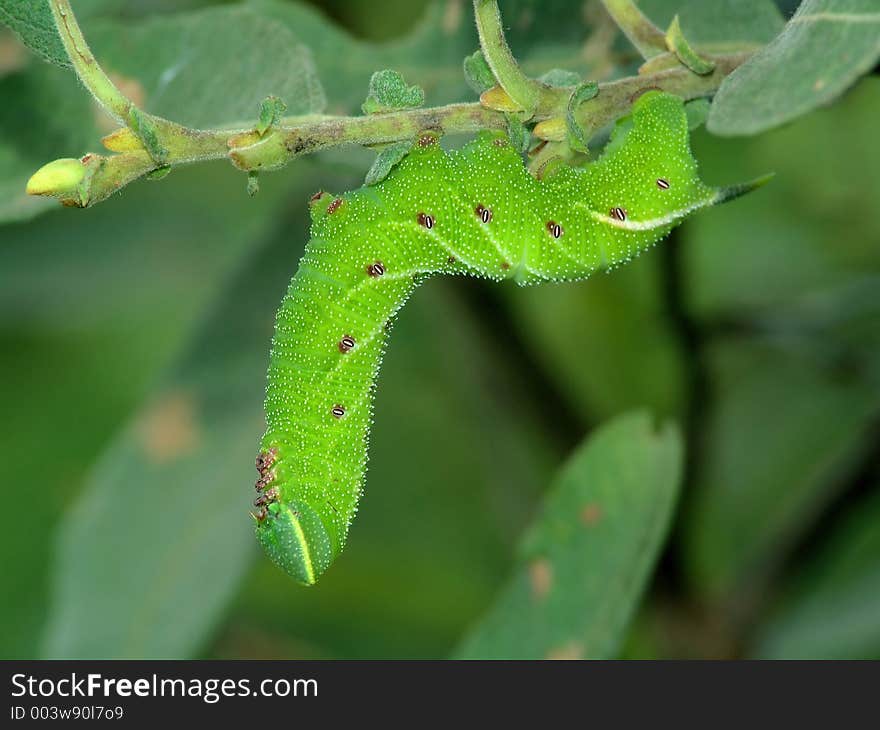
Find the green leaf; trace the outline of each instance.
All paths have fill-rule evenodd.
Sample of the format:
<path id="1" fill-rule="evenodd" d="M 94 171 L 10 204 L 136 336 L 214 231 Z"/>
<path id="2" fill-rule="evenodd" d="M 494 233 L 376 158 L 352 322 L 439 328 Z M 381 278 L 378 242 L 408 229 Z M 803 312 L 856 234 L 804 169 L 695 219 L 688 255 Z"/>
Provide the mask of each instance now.
<path id="1" fill-rule="evenodd" d="M 584 153 L 588 151 L 589 136 L 577 120 L 576 113 L 581 103 L 589 100 L 598 95 L 599 91 L 598 83 L 594 81 L 579 83 L 574 90 L 569 100 L 567 107 L 566 120 L 570 143 L 573 149 Z"/>
<path id="2" fill-rule="evenodd" d="M 541 514 L 520 545 L 521 567 L 486 616 L 456 653 L 464 658 L 607 658 L 615 656 L 661 549 L 679 489 L 682 464 L 682 446 L 676 428 L 670 423 L 657 430 L 647 415 L 637 413 L 618 418 L 597 431 L 576 452 L 554 480 Z"/>
<path id="3" fill-rule="evenodd" d="M 62 41 L 56 29 L 51 9 L 47 0 L 0 0 L 0 23 L 9 26 L 30 49 L 46 60 L 61 67 L 69 67 L 70 63 Z M 75 9 L 77 16 L 80 20 L 111 10 L 117 10 L 120 4 L 119 0 L 76 0 Z"/>
<path id="4" fill-rule="evenodd" d="M 462 101 L 472 92 L 461 71 L 462 59 L 478 47 L 478 40 L 470 9 L 457 2 L 430 2 L 424 16 L 411 32 L 392 43 L 380 44 L 364 42 L 336 26 L 308 5 L 277 0 L 250 0 L 248 7 L 259 11 L 264 17 L 279 20 L 310 48 L 317 62 L 321 79 L 331 91 L 332 110 L 350 113 L 359 107 L 371 73 L 378 68 L 395 68 L 407 79 L 423 88 L 431 105 Z M 582 3 L 578 0 L 561 0 L 550 5 L 534 0 L 509 0 L 504 3 L 503 13 L 509 41 L 525 72 L 537 76 L 554 65 L 581 71 L 583 77 L 590 77 L 583 53 L 583 39 L 591 30 L 581 22 L 571 23 L 572 16 L 581 17 Z"/>
<path id="5" fill-rule="evenodd" d="M 0 21 L 10 27 L 28 47 L 47 61 L 63 67 L 69 67 L 70 63 L 62 41 L 57 31 L 51 9 L 48 0 L 0 0 Z"/>
<path id="6" fill-rule="evenodd" d="M 702 433 L 692 508 L 687 512 L 686 552 L 689 573 L 698 592 L 713 600 L 735 599 L 744 606 L 759 598 L 771 576 L 808 528 L 812 527 L 871 444 L 870 424 L 880 411 L 880 392 L 860 378 L 845 376 L 806 348 L 733 339 L 715 344 L 709 352 L 710 392 L 719 394 L 710 408 Z"/>
<path id="7" fill-rule="evenodd" d="M 465 57 L 463 64 L 463 68 L 466 81 L 473 91 L 480 94 L 496 85 L 496 81 L 492 72 L 481 50 L 477 50 L 472 54 Z"/>
<path id="8" fill-rule="evenodd" d="M 270 315 L 282 293 L 295 260 L 288 252 L 288 266 L 278 266 L 278 252 L 267 247 L 242 269 L 180 361 L 159 385 L 131 423 L 116 437 L 98 463 L 87 486 L 65 516 L 58 534 L 52 580 L 54 589 L 44 653 L 50 657 L 154 658 L 191 656 L 202 646 L 256 553 L 247 508 L 253 478 L 253 454 L 259 430 Z"/>
<path id="9" fill-rule="evenodd" d="M 284 113 L 287 109 L 287 105 L 283 100 L 276 96 L 270 96 L 261 102 L 257 127 L 256 130 L 261 137 L 281 119 Z"/>
<path id="10" fill-rule="evenodd" d="M 399 72 L 390 69 L 374 72 L 371 78 L 367 99 L 362 105 L 363 113 L 368 114 L 392 111 L 397 109 L 414 108 L 421 106 L 424 102 L 425 98 L 424 90 L 417 86 L 408 86 Z"/>
<path id="11" fill-rule="evenodd" d="M 511 142 L 512 147 L 524 154 L 528 149 L 530 144 L 531 138 L 530 132 L 516 114 L 506 114 L 507 132 Z"/>
<path id="12" fill-rule="evenodd" d="M 687 117 L 689 130 L 692 131 L 702 126 L 706 121 L 711 106 L 709 100 L 704 98 L 698 98 L 685 103 L 685 110 Z"/>
<path id="13" fill-rule="evenodd" d="M 537 79 L 551 87 L 563 87 L 576 86 L 581 84 L 581 76 L 575 72 L 563 69 L 554 68 L 548 71 Z"/>
<path id="14" fill-rule="evenodd" d="M 679 16 L 675 15 L 666 33 L 666 43 L 671 52 L 675 54 L 681 63 L 693 72 L 699 75 L 711 74 L 715 67 L 715 63 L 700 56 L 687 39 L 680 26 Z"/>
<path id="15" fill-rule="evenodd" d="M 873 493 L 852 506 L 830 536 L 807 562 L 798 566 L 797 574 L 784 590 L 783 597 L 771 614 L 758 628 L 751 655 L 764 659 L 876 659 L 880 654 L 880 488 L 877 484 Z"/>
<path id="16" fill-rule="evenodd" d="M 389 145 L 380 151 L 366 175 L 365 184 L 369 185 L 373 185 L 385 179 L 390 172 L 406 155 L 412 147 L 412 142 L 405 141 Z"/>
<path id="17" fill-rule="evenodd" d="M 247 6 L 231 6 L 158 16 L 138 21 L 102 21 L 88 24 L 84 31 L 95 55 L 108 71 L 125 80 L 143 110 L 194 127 L 252 126 L 255 112 L 269 96 L 287 100 L 290 115 L 303 115 L 323 112 L 326 101 L 310 51 L 293 31 Z"/>
<path id="18" fill-rule="evenodd" d="M 880 10 L 875 0 L 805 0 L 778 37 L 724 80 L 717 94 L 709 117 L 708 129 L 715 134 L 730 135 L 754 134 L 780 125 L 831 101 L 852 85 L 857 78 L 871 69 L 880 57 Z"/>
<path id="19" fill-rule="evenodd" d="M 82 484 L 88 465 L 139 399 L 170 350 L 171 339 L 161 332 L 172 318 L 161 324 L 141 318 L 136 341 L 131 335 L 131 328 L 118 321 L 90 330 L 44 332 L 39 327 L 6 323 L 0 335 L 0 395 L 4 416 L 0 431 L 4 457 L 0 462 L 0 485 L 32 484 L 33 475 L 39 473 L 39 519 L 22 518 L 22 510 L 9 508 L 0 513 L 0 554 L 5 556 L 0 614 L 0 654 L 6 659 L 32 659 L 38 655 L 40 635 L 48 610 L 48 589 L 46 574 L 57 524 L 69 499 Z M 45 469 L 47 448 L 51 449 L 52 470 Z M 19 299 L 18 310 L 26 304 Z M 31 264 L 39 265 L 32 254 Z"/>
<path id="20" fill-rule="evenodd" d="M 181 344 L 242 254 L 268 231 L 275 231 L 278 213 L 289 205 L 289 188 L 279 177 L 256 202 L 242 195 L 241 174 L 225 167 L 204 166 L 181 169 L 163 185 L 139 184 L 137 193 L 88 212 L 61 210 L 25 225 L 0 230 L 0 348 L 4 353 L 0 377 L 6 429 L 0 436 L 5 451 L 16 456 L 2 460 L 0 484 L 23 484 L 40 472 L 41 520 L 22 520 L 18 510 L 7 510 L 0 522 L 0 554 L 18 556 L 5 572 L 4 592 L 11 600 L 0 600 L 0 655 L 34 658 L 48 609 L 48 566 L 58 520 L 88 478 L 87 469 L 132 412 Z M 44 470 L 46 444 L 51 444 L 53 470 Z M 41 63 L 50 72 L 61 70 Z"/>
<path id="21" fill-rule="evenodd" d="M 736 49 L 755 48 L 772 40 L 783 29 L 784 21 L 775 3 L 770 0 L 661 0 L 640 0 L 639 7 L 660 27 L 668 27 L 676 15 L 680 17 L 681 30 L 689 40 L 703 51 L 717 53 L 729 52 Z"/>
<path id="22" fill-rule="evenodd" d="M 219 164 L 181 168 L 161 183 L 136 183 L 131 195 L 123 196 L 116 203 L 85 212 L 60 209 L 26 226 L 0 230 L 0 327 L 68 332 L 121 327 L 122 321 L 137 329 L 144 316 L 173 321 L 176 327 L 192 326 L 192 319 L 214 295 L 214 290 L 249 247 L 271 230 L 289 186 L 281 176 L 266 183 L 259 199 L 249 200 L 243 189 L 241 172 Z M 161 209 L 161 236 L 155 210 Z"/>

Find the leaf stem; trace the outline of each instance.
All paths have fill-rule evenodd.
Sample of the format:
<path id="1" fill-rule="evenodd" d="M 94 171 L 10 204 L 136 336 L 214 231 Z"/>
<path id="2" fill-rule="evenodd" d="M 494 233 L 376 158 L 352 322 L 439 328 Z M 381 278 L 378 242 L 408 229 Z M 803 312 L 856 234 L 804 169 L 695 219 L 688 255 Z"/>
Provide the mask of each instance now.
<path id="1" fill-rule="evenodd" d="M 97 62 L 85 40 L 68 0 L 50 0 L 50 5 L 58 32 L 73 67 L 82 82 L 104 108 L 120 121 L 126 123 L 132 103 L 113 83 Z"/>
<path id="2" fill-rule="evenodd" d="M 606 10 L 622 31 L 645 59 L 649 59 L 660 54 L 667 52 L 665 34 L 644 15 L 632 0 L 602 0 Z"/>
<path id="3" fill-rule="evenodd" d="M 500 86 L 515 103 L 531 118 L 538 105 L 541 93 L 541 85 L 524 74 L 518 65 L 505 39 L 500 12 L 496 0 L 474 0 L 474 11 L 481 47 L 483 54 Z"/>

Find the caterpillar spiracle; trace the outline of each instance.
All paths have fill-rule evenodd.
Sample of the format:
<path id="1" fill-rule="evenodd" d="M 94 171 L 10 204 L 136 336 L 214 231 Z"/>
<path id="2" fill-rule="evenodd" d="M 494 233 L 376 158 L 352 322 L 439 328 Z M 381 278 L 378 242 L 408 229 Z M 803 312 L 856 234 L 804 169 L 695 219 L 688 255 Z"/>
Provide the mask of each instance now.
<path id="1" fill-rule="evenodd" d="M 758 183 L 723 189 L 712 188 L 701 182 L 689 145 L 687 119 L 680 98 L 652 90 L 635 101 L 630 119 L 618 125 L 602 157 L 582 168 L 562 167 L 544 181 L 531 176 L 506 136 L 485 132 L 456 152 L 445 152 L 432 132 L 420 135 L 409 153 L 384 181 L 337 197 L 325 193 L 313 197 L 311 238 L 278 312 L 270 358 L 265 405 L 267 427 L 257 459 L 256 535 L 271 560 L 303 584 L 313 584 L 342 550 L 362 492 L 374 385 L 390 321 L 421 281 L 435 274 L 465 275 L 530 284 L 575 280 L 625 263 L 663 237 L 676 224 L 695 211 L 738 196 Z"/>

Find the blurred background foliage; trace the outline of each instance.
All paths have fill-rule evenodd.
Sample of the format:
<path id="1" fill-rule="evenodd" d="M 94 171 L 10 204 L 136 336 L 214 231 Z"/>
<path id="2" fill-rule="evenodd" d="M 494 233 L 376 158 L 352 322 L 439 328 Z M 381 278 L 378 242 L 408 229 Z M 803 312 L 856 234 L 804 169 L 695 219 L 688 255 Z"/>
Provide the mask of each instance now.
<path id="1" fill-rule="evenodd" d="M 366 494 L 344 555 L 315 589 L 299 588 L 257 553 L 247 512 L 273 313 L 307 239 L 307 196 L 316 189 L 345 190 L 359 185 L 372 155 L 354 148 L 323 154 L 266 177 L 255 200 L 246 196 L 244 176 L 221 162 L 176 171 L 162 182 L 137 182 L 93 210 L 63 210 L 23 195 L 26 177 L 47 160 L 87 152 L 111 127 L 70 73 L 30 56 L 11 32 L 0 28 L 0 482 L 5 505 L 0 516 L 0 653 L 4 658 L 117 656 L 251 658 L 504 656 L 744 657 L 880 657 L 880 146 L 876 142 L 880 77 L 867 75 L 833 104 L 757 137 L 720 138 L 698 129 L 692 142 L 708 181 L 733 182 L 775 170 L 773 184 L 733 204 L 701 213 L 650 254 L 613 274 L 579 284 L 522 289 L 469 280 L 431 280 L 402 311 L 380 377 Z M 374 70 L 392 66 L 426 89 L 429 105 L 473 98 L 461 74 L 461 59 L 478 45 L 467 2 L 253 0 L 245 3 L 79 0 L 76 9 L 97 57 L 146 109 L 189 124 L 247 123 L 268 92 L 284 97 L 293 113 L 356 111 Z M 502 2 L 511 45 L 530 74 L 560 67 L 603 79 L 633 73 L 638 60 L 595 2 Z M 750 2 L 733 23 L 736 2 L 641 2 L 661 25 L 678 9 L 692 38 L 716 43 L 719 11 L 743 41 L 768 42 L 796 3 Z M 579 520 L 596 529 L 584 538 L 559 516 L 583 504 Z M 556 572 L 539 556 L 568 545 Z M 574 447 L 610 419 L 583 448 Z"/>

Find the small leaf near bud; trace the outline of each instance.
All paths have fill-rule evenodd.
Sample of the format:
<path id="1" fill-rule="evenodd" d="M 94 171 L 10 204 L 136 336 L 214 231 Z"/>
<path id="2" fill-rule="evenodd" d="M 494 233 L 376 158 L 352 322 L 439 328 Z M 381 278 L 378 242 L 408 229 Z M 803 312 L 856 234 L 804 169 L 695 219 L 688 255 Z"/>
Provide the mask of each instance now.
<path id="1" fill-rule="evenodd" d="M 146 179 L 151 181 L 155 181 L 160 180 L 167 176 L 171 171 L 171 165 L 165 165 L 156 168 L 146 173 Z"/>
<path id="2" fill-rule="evenodd" d="M 580 75 L 575 72 L 557 68 L 550 70 L 537 79 L 539 81 L 551 87 L 564 87 L 577 86 L 582 80 Z"/>
<path id="3" fill-rule="evenodd" d="M 406 155 L 410 150 L 412 146 L 410 142 L 405 141 L 388 145 L 380 152 L 367 173 L 365 181 L 365 185 L 374 185 L 385 179 L 391 171 Z"/>
<path id="4" fill-rule="evenodd" d="M 511 98 L 504 89 L 499 86 L 496 86 L 480 94 L 480 102 L 484 107 L 498 111 L 507 112 L 518 112 L 523 111 L 522 107 L 515 102 Z"/>
<path id="5" fill-rule="evenodd" d="M 688 122 L 688 129 L 692 131 L 703 125 L 707 119 L 711 105 L 709 100 L 705 98 L 697 98 L 685 103 L 685 110 Z"/>
<path id="6" fill-rule="evenodd" d="M 369 114 L 379 113 L 408 108 L 415 108 L 420 106 L 424 103 L 425 97 L 424 91 L 418 86 L 408 86 L 399 72 L 389 69 L 376 72 L 371 77 L 368 96 L 362 106 L 364 113 Z"/>
<path id="7" fill-rule="evenodd" d="M 122 127 L 109 134 L 102 138 L 102 143 L 107 150 L 120 153 L 124 152 L 144 150 L 144 146 L 135 134 L 127 127 Z"/>
<path id="8" fill-rule="evenodd" d="M 596 97 L 599 93 L 598 82 L 590 81 L 576 87 L 569 100 L 566 117 L 570 147 L 576 151 L 584 153 L 588 152 L 588 135 L 577 119 L 576 112 L 582 103 Z"/>
<path id="9" fill-rule="evenodd" d="M 280 121 L 287 108 L 286 103 L 278 97 L 274 96 L 269 96 L 261 103 L 259 117 L 259 121 L 255 129 L 261 138 L 266 132 Z"/>
<path id="10" fill-rule="evenodd" d="M 512 114 L 507 114 L 506 117 L 508 134 L 512 147 L 521 153 L 526 152 L 529 148 L 531 140 L 529 131 L 518 117 Z"/>
<path id="11" fill-rule="evenodd" d="M 684 36 L 680 24 L 678 15 L 675 15 L 666 33 L 666 44 L 669 51 L 675 54 L 681 63 L 697 75 L 708 75 L 714 71 L 716 65 L 713 61 L 700 57 Z"/>
<path id="12" fill-rule="evenodd" d="M 541 140 L 558 142 L 564 140 L 567 132 L 567 123 L 562 117 L 554 117 L 553 118 L 545 120 L 537 124 L 533 130 L 533 134 Z"/>
<path id="13" fill-rule="evenodd" d="M 477 50 L 476 52 L 464 58 L 463 68 L 466 81 L 471 88 L 478 94 L 480 94 L 496 85 L 496 80 L 481 50 Z"/>
<path id="14" fill-rule="evenodd" d="M 259 190 L 259 185 L 258 172 L 252 171 L 248 172 L 247 179 L 247 193 L 250 197 L 254 197 L 258 194 Z"/>

